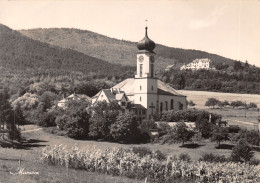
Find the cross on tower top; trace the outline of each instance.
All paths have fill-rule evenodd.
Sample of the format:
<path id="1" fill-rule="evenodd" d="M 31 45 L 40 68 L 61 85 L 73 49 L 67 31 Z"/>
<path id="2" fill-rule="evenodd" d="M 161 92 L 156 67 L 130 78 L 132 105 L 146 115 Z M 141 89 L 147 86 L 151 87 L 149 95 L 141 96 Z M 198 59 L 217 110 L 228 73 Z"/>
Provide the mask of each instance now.
<path id="1" fill-rule="evenodd" d="M 146 18 L 145 23 L 146 21 L 146 26 L 147 28 L 147 24 L 148 20 Z"/>

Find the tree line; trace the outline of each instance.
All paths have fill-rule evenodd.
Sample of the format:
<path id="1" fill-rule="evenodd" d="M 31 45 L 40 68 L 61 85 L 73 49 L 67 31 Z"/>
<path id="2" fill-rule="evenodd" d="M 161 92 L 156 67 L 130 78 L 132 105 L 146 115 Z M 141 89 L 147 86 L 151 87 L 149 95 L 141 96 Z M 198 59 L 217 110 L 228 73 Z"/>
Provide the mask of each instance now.
<path id="1" fill-rule="evenodd" d="M 177 89 L 196 90 L 211 91 L 233 93 L 243 93 L 260 94 L 260 69 L 252 66 L 244 67 L 240 66 L 244 69 L 239 69 L 228 66 L 228 69 L 214 70 L 194 70 L 196 71 L 188 70 L 177 70 L 171 69 L 168 71 L 160 71 L 158 74 L 159 78 L 173 87 Z"/>

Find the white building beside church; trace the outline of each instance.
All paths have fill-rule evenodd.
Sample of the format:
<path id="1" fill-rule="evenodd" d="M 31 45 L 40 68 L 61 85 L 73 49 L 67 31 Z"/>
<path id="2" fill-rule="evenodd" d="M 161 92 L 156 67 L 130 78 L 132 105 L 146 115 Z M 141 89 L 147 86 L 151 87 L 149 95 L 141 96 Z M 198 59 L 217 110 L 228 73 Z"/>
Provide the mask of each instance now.
<path id="1" fill-rule="evenodd" d="M 106 101 L 108 102 L 113 100 L 117 101 L 120 105 L 124 104 L 131 107 L 124 109 L 134 113 L 138 116 L 140 116 L 143 118 L 153 118 L 153 116 L 161 113 L 168 110 L 181 110 L 187 108 L 186 100 L 186 96 L 180 94 L 174 89 L 168 85 L 164 83 L 154 76 L 155 72 L 154 64 L 156 60 L 155 59 L 155 54 L 153 51 L 155 47 L 155 43 L 148 37 L 147 30 L 147 26 L 145 29 L 145 37 L 137 43 L 138 50 L 136 62 L 137 67 L 136 74 L 134 78 L 129 78 L 125 80 L 111 88 L 106 90 L 102 90 L 98 93 L 92 98 L 92 103 L 94 106 L 96 102 L 101 101 Z M 132 105 L 127 105 L 130 103 Z"/>
<path id="2" fill-rule="evenodd" d="M 91 102 L 91 98 L 89 96 L 81 94 L 76 94 L 74 93 L 67 97 L 62 99 L 63 100 L 58 101 L 57 106 L 63 108 L 65 108 L 66 104 L 70 101 L 72 100 L 76 100 L 80 101 L 81 100 L 85 100 L 87 102 Z"/>

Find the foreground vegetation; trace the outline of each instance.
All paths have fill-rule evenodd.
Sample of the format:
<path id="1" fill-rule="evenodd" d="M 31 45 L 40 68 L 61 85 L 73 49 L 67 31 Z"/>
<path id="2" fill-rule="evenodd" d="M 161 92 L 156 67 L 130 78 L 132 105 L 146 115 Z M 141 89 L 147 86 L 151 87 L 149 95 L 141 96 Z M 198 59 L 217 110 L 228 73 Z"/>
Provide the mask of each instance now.
<path id="1" fill-rule="evenodd" d="M 64 146 L 61 145 L 50 148 L 43 148 L 41 160 L 44 163 L 61 166 L 65 166 L 79 169 L 83 169 L 90 172 L 97 172 L 119 176 L 125 176 L 133 178 L 143 179 L 147 177 L 151 182 L 163 182 L 167 181 L 181 180 L 214 182 L 218 181 L 229 182 L 258 182 L 260 177 L 259 167 L 251 165 L 238 163 L 233 163 L 229 162 L 225 163 L 214 163 L 185 160 L 181 160 L 170 156 L 166 157 L 162 156 L 158 156 L 158 153 L 154 152 L 148 155 L 141 156 L 140 154 L 136 154 L 132 149 L 128 150 L 122 149 L 105 150 L 95 149 L 79 149 L 76 145 L 73 149 L 68 149 Z"/>
<path id="2" fill-rule="evenodd" d="M 56 181 L 65 182 L 86 182 L 102 182 L 144 182 L 144 178 L 139 181 L 135 179 L 127 179 L 123 177 L 112 177 L 108 175 L 96 173 L 98 172 L 89 173 L 84 170 L 69 168 L 69 178 L 67 175 L 67 171 L 66 167 L 52 166 L 45 164 L 39 164 L 38 160 L 41 155 L 42 147 L 49 147 L 48 150 L 56 145 L 54 144 L 62 144 L 66 145 L 68 151 L 74 149 L 75 145 L 81 150 L 88 149 L 98 149 L 102 151 L 113 148 L 119 149 L 122 148 L 127 151 L 133 145 L 107 142 L 103 141 L 83 140 L 77 140 L 66 137 L 46 133 L 40 128 L 33 125 L 25 125 L 21 135 L 27 140 L 23 142 L 23 147 L 18 149 L 8 148 L 1 148 L 0 153 L 0 176 L 0 181 L 7 182 L 4 180 L 11 180 L 8 182 L 58 182 Z M 186 159 L 189 159 L 193 161 L 198 161 L 215 162 L 212 164 L 218 164 L 217 162 L 233 163 L 228 160 L 231 155 L 234 144 L 228 141 L 222 142 L 221 146 L 217 147 L 216 144 L 207 140 L 200 141 L 196 141 L 192 143 L 187 143 L 184 145 L 178 143 L 170 144 L 151 143 L 135 145 L 133 148 L 133 152 L 141 156 L 145 156 L 157 151 L 160 157 L 174 156 L 178 157 L 178 161 Z M 25 176 L 21 175 L 10 175 L 9 171 L 16 172 L 19 165 L 19 158 L 22 153 L 22 167 L 26 171 L 37 171 L 41 173 L 38 175 L 31 175 Z M 260 159 L 259 149 L 256 146 L 253 150 L 255 159 Z M 183 155 L 187 154 L 187 151 L 190 158 L 179 158 Z M 179 182 L 185 182 L 185 180 L 173 179 Z M 160 149 L 161 153 L 156 150 Z M 3 165 L 7 166 L 6 170 Z"/>

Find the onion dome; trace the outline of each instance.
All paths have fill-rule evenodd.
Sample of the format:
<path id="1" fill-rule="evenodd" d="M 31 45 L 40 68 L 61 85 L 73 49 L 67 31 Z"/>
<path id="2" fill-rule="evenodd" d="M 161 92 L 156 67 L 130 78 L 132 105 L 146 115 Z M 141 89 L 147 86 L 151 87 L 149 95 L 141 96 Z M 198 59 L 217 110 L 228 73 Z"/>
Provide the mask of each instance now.
<path id="1" fill-rule="evenodd" d="M 154 41 L 153 41 L 148 37 L 147 30 L 149 28 L 145 27 L 145 36 L 142 40 L 138 42 L 137 47 L 139 50 L 145 50 L 150 52 L 154 52 L 153 51 L 155 47 L 156 46 Z"/>

